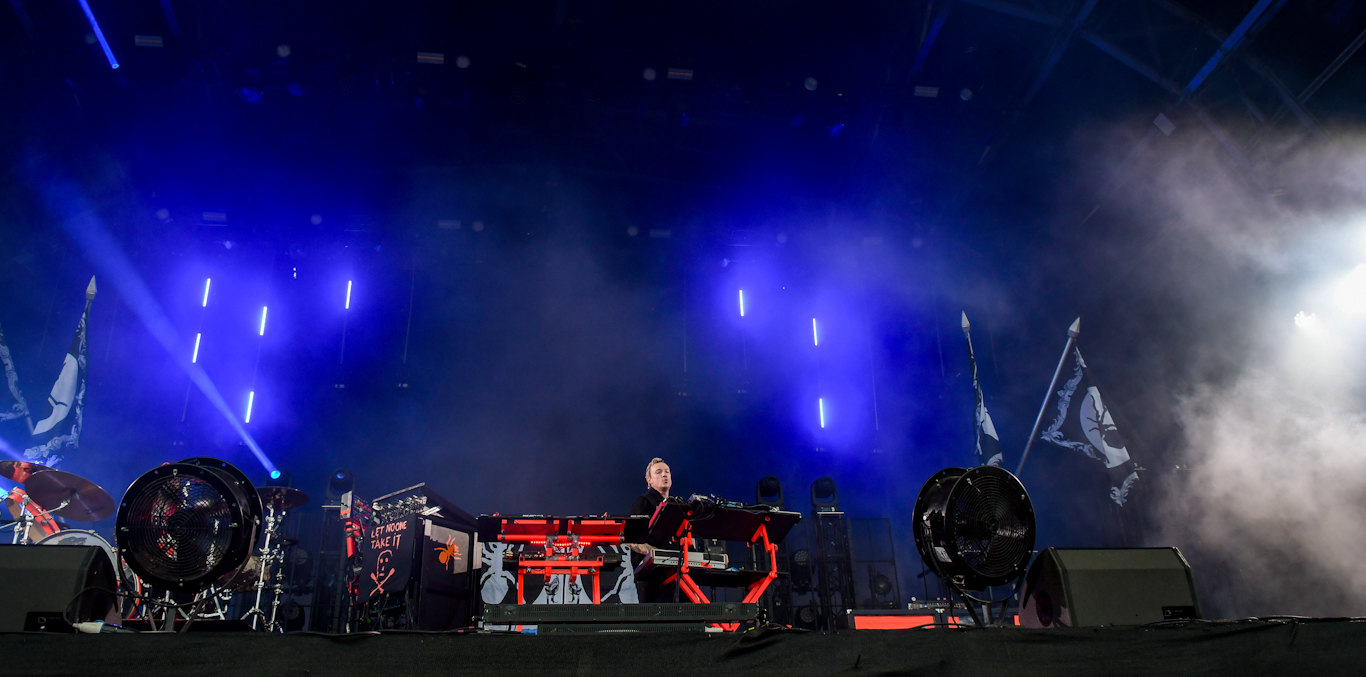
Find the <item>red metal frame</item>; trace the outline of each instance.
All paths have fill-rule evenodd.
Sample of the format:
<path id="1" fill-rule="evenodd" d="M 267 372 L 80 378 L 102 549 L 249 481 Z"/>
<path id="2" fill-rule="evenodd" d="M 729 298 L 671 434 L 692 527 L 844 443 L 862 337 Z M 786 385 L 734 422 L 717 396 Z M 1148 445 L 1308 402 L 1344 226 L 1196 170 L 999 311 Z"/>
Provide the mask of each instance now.
<path id="1" fill-rule="evenodd" d="M 518 605 L 525 604 L 524 583 L 526 574 L 542 575 L 547 584 L 553 575 L 566 574 L 574 578 L 585 573 L 592 577 L 592 604 L 600 604 L 600 571 L 603 565 L 603 559 L 582 559 L 582 548 L 588 546 L 619 545 L 623 542 L 625 522 L 621 520 L 564 518 L 550 517 L 541 519 L 523 519 L 511 518 L 503 521 L 498 541 L 544 547 L 544 554 L 522 555 L 518 562 Z"/>
<path id="2" fill-rule="evenodd" d="M 693 604 L 711 603 L 696 582 L 690 577 L 689 551 L 694 542 L 690 523 L 691 511 L 688 511 L 677 532 L 681 548 L 680 565 L 677 573 L 665 579 L 665 585 L 676 580 L 680 589 Z M 749 545 L 760 541 L 763 548 L 769 555 L 770 565 L 767 576 L 752 583 L 746 588 L 747 592 L 742 603 L 755 603 L 778 576 L 776 559 L 777 546 L 769 541 L 766 524 L 760 524 L 748 541 Z M 736 631 L 740 625 L 737 621 L 725 623 L 712 623 L 713 626 L 729 631 Z M 766 515 L 764 522 L 770 520 Z"/>

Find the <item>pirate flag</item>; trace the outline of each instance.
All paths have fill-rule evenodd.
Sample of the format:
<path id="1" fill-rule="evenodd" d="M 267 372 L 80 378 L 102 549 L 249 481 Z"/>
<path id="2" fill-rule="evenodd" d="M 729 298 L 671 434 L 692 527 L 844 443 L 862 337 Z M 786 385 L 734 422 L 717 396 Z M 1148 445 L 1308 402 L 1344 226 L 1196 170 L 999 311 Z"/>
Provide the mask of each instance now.
<path id="1" fill-rule="evenodd" d="M 89 348 L 88 343 L 88 324 L 91 305 L 96 293 L 95 280 L 93 276 L 86 291 L 86 304 L 75 335 L 64 360 L 62 369 L 47 399 L 51 413 L 33 426 L 34 445 L 25 450 L 25 457 L 53 467 L 61 458 L 54 453 L 67 446 L 78 447 L 83 418 L 83 408 L 88 377 Z"/>
<path id="2" fill-rule="evenodd" d="M 1106 404 L 1098 387 L 1090 376 L 1079 349 L 1074 346 L 1071 353 L 1072 363 L 1071 374 L 1062 387 L 1050 396 L 1050 404 L 1054 405 L 1055 414 L 1050 423 L 1040 434 L 1039 439 L 1061 447 L 1074 450 L 1104 464 L 1111 484 L 1109 499 L 1121 506 L 1126 502 L 1133 484 L 1137 481 L 1139 468 L 1132 459 L 1123 438 L 1115 425 L 1110 408 Z"/>
<path id="3" fill-rule="evenodd" d="M 1002 461 L 1000 442 L 992 420 L 985 405 L 970 335 L 971 326 L 964 311 L 962 315 L 962 328 L 966 339 L 970 370 L 975 397 L 974 432 L 975 454 L 977 463 L 981 465 L 1000 466 Z"/>

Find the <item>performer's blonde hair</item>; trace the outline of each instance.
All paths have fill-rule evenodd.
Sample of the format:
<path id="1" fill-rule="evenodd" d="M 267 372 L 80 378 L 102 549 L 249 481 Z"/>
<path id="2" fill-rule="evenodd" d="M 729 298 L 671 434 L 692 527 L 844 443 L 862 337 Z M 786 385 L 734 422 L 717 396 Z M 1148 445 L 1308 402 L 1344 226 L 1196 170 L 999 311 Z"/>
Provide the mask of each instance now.
<path id="1" fill-rule="evenodd" d="M 664 459 L 657 457 L 651 459 L 647 465 L 646 472 L 647 486 L 649 486 L 649 479 L 651 470 L 654 464 L 659 463 L 664 463 Z"/>

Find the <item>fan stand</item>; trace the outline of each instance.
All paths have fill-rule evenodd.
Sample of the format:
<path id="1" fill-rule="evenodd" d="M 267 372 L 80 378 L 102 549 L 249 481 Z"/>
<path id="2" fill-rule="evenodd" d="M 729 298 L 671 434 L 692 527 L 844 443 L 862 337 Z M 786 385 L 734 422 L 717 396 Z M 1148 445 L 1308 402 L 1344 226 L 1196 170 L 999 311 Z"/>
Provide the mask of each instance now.
<path id="1" fill-rule="evenodd" d="M 974 623 L 979 627 L 996 626 L 1001 624 L 1005 619 L 1009 602 L 1021 589 L 1026 575 L 1022 573 L 1016 580 L 1011 592 L 1001 600 L 983 600 L 968 594 L 966 590 L 954 583 L 949 579 L 944 579 L 951 589 L 958 594 Z M 981 619 L 973 608 L 971 602 L 977 602 L 984 605 L 984 611 L 986 615 L 987 625 L 982 624 Z M 1002 605 L 1001 613 L 994 621 L 991 616 L 991 607 L 998 603 Z"/>

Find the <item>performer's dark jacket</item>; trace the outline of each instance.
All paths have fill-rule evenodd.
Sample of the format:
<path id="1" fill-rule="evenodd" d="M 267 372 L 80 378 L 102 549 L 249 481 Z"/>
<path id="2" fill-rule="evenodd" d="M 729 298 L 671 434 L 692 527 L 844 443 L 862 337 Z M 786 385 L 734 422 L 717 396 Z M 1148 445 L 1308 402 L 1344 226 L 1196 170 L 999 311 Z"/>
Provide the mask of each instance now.
<path id="1" fill-rule="evenodd" d="M 657 508 L 664 499 L 663 495 L 653 488 L 649 488 L 646 492 L 635 499 L 630 510 L 629 515 L 640 515 L 653 516 Z M 631 558 L 631 565 L 633 570 L 642 562 L 645 556 L 632 551 Z"/>
<path id="2" fill-rule="evenodd" d="M 675 601 L 671 586 L 660 586 L 642 581 L 637 581 L 636 585 L 640 603 L 646 603 Z M 663 495 L 653 488 L 649 488 L 645 493 L 637 497 L 633 503 L 629 514 L 653 516 L 659 505 L 665 500 Z M 632 551 L 630 561 L 633 570 L 640 565 L 646 556 Z"/>

